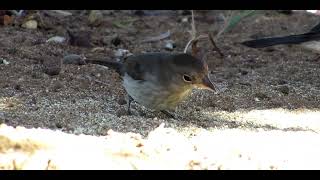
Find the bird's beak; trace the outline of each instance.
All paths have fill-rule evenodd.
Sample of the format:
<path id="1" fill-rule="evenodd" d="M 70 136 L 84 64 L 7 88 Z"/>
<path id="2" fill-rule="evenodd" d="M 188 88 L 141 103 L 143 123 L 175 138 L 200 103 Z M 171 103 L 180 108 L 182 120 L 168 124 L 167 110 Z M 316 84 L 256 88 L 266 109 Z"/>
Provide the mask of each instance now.
<path id="1" fill-rule="evenodd" d="M 208 76 L 209 75 L 205 76 L 202 80 L 201 88 L 206 89 L 213 91 L 217 91 L 217 90 L 214 84 L 213 84 Z"/>

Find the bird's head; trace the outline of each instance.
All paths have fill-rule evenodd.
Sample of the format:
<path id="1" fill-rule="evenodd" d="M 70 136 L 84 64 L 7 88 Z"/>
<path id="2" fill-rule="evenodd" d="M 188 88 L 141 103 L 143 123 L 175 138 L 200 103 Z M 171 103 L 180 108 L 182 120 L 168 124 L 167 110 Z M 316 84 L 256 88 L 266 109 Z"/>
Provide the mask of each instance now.
<path id="1" fill-rule="evenodd" d="M 203 59 L 199 59 L 194 57 L 193 56 L 188 54 L 182 53 L 183 54 L 178 54 L 174 55 L 172 62 L 173 69 L 175 69 L 175 82 L 181 86 L 188 88 L 196 88 L 207 89 L 213 91 L 217 91 L 217 90 L 215 86 L 211 81 L 209 77 L 208 65 L 207 64 Z"/>

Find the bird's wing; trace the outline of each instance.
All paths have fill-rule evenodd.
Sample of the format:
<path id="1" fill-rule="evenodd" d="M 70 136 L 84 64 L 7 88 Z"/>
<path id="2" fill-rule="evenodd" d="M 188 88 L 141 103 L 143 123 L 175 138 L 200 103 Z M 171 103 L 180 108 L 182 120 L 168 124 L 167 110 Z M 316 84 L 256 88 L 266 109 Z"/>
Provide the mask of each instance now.
<path id="1" fill-rule="evenodd" d="M 145 72 L 142 67 L 140 62 L 135 58 L 131 58 L 127 60 L 126 61 L 124 64 L 124 72 L 128 74 L 132 78 L 136 80 L 145 80 Z"/>

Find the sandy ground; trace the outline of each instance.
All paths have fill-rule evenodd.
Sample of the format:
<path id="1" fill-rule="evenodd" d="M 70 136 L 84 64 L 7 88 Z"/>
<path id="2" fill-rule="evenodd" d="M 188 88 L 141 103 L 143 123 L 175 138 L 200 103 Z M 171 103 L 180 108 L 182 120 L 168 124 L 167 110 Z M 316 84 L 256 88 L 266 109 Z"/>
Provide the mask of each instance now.
<path id="1" fill-rule="evenodd" d="M 17 153 L 14 144 L 27 141 L 27 144 L 38 143 L 53 146 L 49 152 L 67 155 L 87 147 L 70 158 L 70 164 L 63 165 L 41 146 L 35 145 L 38 152 L 46 154 L 43 163 L 51 159 L 57 169 L 97 168 L 101 169 L 144 169 L 149 168 L 190 169 L 286 169 L 307 168 L 318 169 L 316 152 L 319 150 L 318 135 L 320 128 L 319 94 L 320 88 L 319 74 L 320 66 L 317 53 L 305 49 L 298 45 L 282 46 L 260 49 L 252 49 L 242 46 L 239 42 L 254 38 L 305 32 L 318 22 L 317 16 L 300 13 L 285 15 L 270 11 L 265 12 L 258 16 L 250 17 L 242 22 L 231 31 L 223 35 L 217 43 L 226 57 L 221 59 L 217 53 L 210 52 L 206 58 L 211 72 L 210 77 L 221 89 L 221 93 L 215 94 L 207 91 L 195 90 L 191 97 L 180 105 L 177 110 L 178 119 L 172 119 L 134 103 L 132 116 L 128 116 L 125 111 L 126 107 L 125 93 L 121 85 L 121 80 L 115 72 L 97 65 L 83 65 L 65 64 L 58 75 L 47 75 L 45 68 L 53 69 L 66 55 L 75 54 L 87 57 L 116 59 L 115 53 L 119 49 L 126 49 L 134 54 L 146 52 L 168 51 L 163 48 L 169 39 L 176 45 L 172 52 L 182 52 L 190 37 L 190 16 L 176 11 L 161 11 L 155 14 L 135 15 L 130 11 L 103 11 L 103 22 L 96 26 L 89 25 L 87 11 L 71 11 L 73 15 L 65 17 L 41 16 L 41 23 L 37 29 L 27 29 L 17 26 L 0 26 L 0 58 L 6 60 L 9 64 L 0 63 L 0 123 L 6 124 L 0 128 L 1 141 L 8 142 L 8 146 L 1 144 L 1 157 L 7 157 L 0 164 L 1 168 L 12 169 L 12 160 L 25 153 L 21 148 Z M 95 158 L 99 163 L 95 166 L 89 166 L 93 160 L 83 159 L 86 163 L 75 165 L 71 160 L 87 153 L 94 154 L 115 153 L 118 149 L 108 152 L 109 143 L 116 143 L 115 147 L 122 147 L 120 142 L 108 142 L 119 138 L 133 146 L 134 158 L 139 159 L 147 155 L 146 163 L 120 166 L 113 164 L 103 164 L 105 159 L 111 158 L 110 154 L 103 158 Z M 68 43 L 45 43 L 52 36 L 66 36 L 67 27 L 72 30 L 90 32 L 92 47 L 83 47 L 73 46 Z M 217 29 L 220 11 L 196 12 L 196 21 L 197 29 L 200 34 Z M 140 43 L 144 38 L 166 33 L 169 29 L 171 33 L 170 38 L 150 43 Z M 140 134 L 139 141 L 143 141 L 144 146 L 134 148 L 129 132 Z M 13 130 L 5 125 L 42 129 L 22 130 Z M 208 40 L 200 43 L 208 52 L 213 48 Z M 72 146 L 61 147 L 58 141 L 65 138 L 67 144 L 75 140 Z M 173 161 L 172 166 L 165 166 L 166 158 L 177 158 L 177 164 Z M 159 154 L 140 148 L 154 146 L 154 151 L 160 146 Z M 170 153 L 163 149 L 161 143 L 170 146 Z M 189 165 L 191 160 L 199 161 L 201 165 Z M 155 130 L 162 122 L 167 127 Z M 51 136 L 57 137 L 57 143 L 51 142 Z M 110 129 L 121 134 L 109 135 Z M 81 138 L 87 139 L 89 146 L 82 142 Z M 152 135 L 158 132 L 157 139 L 152 139 Z M 86 134 L 78 137 L 71 134 Z M 183 18 L 188 18 L 189 22 L 184 22 Z M 35 166 L 20 166 L 26 168 Z M 196 150 L 191 146 L 197 146 Z"/>

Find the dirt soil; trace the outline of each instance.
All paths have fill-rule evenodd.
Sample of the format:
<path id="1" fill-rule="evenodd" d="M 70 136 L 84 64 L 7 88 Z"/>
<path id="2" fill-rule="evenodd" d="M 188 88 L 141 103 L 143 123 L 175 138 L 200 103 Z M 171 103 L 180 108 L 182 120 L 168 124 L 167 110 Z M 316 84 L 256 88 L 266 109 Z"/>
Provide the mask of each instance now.
<path id="1" fill-rule="evenodd" d="M 168 40 L 172 40 L 175 46 L 172 52 L 182 52 L 190 38 L 190 29 L 191 15 L 176 11 L 147 11 L 142 15 L 133 11 L 103 11 L 103 20 L 101 24 L 93 26 L 88 23 L 88 11 L 71 11 L 71 16 L 62 17 L 40 14 L 41 20 L 37 29 L 28 29 L 18 26 L 0 26 L 0 58 L 10 63 L 0 63 L 0 122 L 12 127 L 40 128 L 58 130 L 68 133 L 105 136 L 109 130 L 125 133 L 130 132 L 137 133 L 145 137 L 162 123 L 167 127 L 173 128 L 187 137 L 194 136 L 203 129 L 213 132 L 229 129 L 235 129 L 255 132 L 276 130 L 297 133 L 307 131 L 316 135 L 320 132 L 319 104 L 320 100 L 320 62 L 317 53 L 305 49 L 298 45 L 282 45 L 260 49 L 253 49 L 243 46 L 240 42 L 254 38 L 300 33 L 307 31 L 317 24 L 319 17 L 305 13 L 281 14 L 274 11 L 267 11 L 243 20 L 235 28 L 221 36 L 216 43 L 225 55 L 222 59 L 218 53 L 212 51 L 212 46 L 209 41 L 202 41 L 200 46 L 210 53 L 206 56 L 211 72 L 210 77 L 222 90 L 217 94 L 204 90 L 195 90 L 191 96 L 177 108 L 178 119 L 173 119 L 134 103 L 132 107 L 133 115 L 126 115 L 126 99 L 125 92 L 121 85 L 121 80 L 113 70 L 97 65 L 84 65 L 64 64 L 59 75 L 48 75 L 42 66 L 54 66 L 66 56 L 72 54 L 82 55 L 88 58 L 101 58 L 116 59 L 115 52 L 119 49 L 125 49 L 134 54 L 146 52 L 170 52 L 164 48 Z M 195 11 L 195 20 L 198 33 L 202 34 L 219 29 L 219 14 L 225 11 Z M 70 45 L 67 41 L 62 43 L 46 43 L 48 39 L 54 36 L 67 37 L 66 28 L 76 32 L 80 31 L 91 32 L 91 47 L 82 47 Z M 171 34 L 168 39 L 142 44 L 141 40 L 162 34 L 169 30 Z M 188 18 L 187 22 L 182 20 Z"/>

